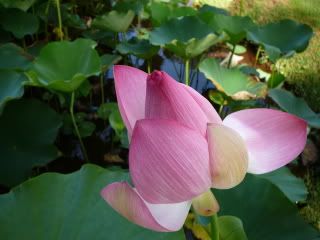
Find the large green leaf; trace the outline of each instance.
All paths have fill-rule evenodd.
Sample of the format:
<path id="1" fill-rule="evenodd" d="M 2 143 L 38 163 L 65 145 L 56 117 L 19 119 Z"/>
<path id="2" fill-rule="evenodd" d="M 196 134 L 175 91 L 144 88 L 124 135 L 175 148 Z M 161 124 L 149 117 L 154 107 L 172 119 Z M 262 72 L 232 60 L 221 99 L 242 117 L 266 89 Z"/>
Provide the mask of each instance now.
<path id="1" fill-rule="evenodd" d="M 219 231 L 220 239 L 223 240 L 248 240 L 245 232 L 243 228 L 243 224 L 241 220 L 239 218 L 232 216 L 220 216 L 218 219 Z"/>
<path id="2" fill-rule="evenodd" d="M 16 8 L 20 9 L 24 11 L 28 10 L 36 1 L 37 0 L 0 0 L 0 4 L 4 6 L 6 8 Z"/>
<path id="3" fill-rule="evenodd" d="M 267 88 L 266 84 L 257 81 L 251 78 L 243 73 L 238 69 L 228 69 L 220 66 L 216 59 L 211 58 L 207 58 L 200 63 L 199 68 L 201 72 L 203 72 L 208 79 L 211 80 L 218 90 L 222 92 L 236 100 L 246 100 L 254 98 L 264 97 L 267 93 Z"/>
<path id="4" fill-rule="evenodd" d="M 126 172 L 120 171 L 110 171 L 94 165 L 85 165 L 79 171 L 72 174 L 64 175 L 56 173 L 47 173 L 26 182 L 14 189 L 9 193 L 4 195 L 0 195 L 0 203 L 1 207 L 0 216 L 0 238 L 9 240 L 18 239 L 25 239 L 68 240 L 72 239 L 83 240 L 93 239 L 96 240 L 114 239 L 121 240 L 174 240 L 184 240 L 184 235 L 183 231 L 172 233 L 160 233 L 144 229 L 128 221 L 112 209 L 100 196 L 100 192 L 103 187 L 111 182 L 127 180 L 128 176 Z"/>
<path id="5" fill-rule="evenodd" d="M 30 13 L 24 12 L 18 9 L 12 9 L 14 8 L 10 9 L 6 9 L 5 11 L 1 11 L 0 16 L 0 23 L 5 30 L 11 32 L 15 37 L 20 39 L 27 35 L 31 35 L 38 31 L 39 25 L 39 23 L 38 18 L 34 15 Z"/>
<path id="6" fill-rule="evenodd" d="M 203 22 L 198 18 L 194 16 L 187 16 L 177 19 L 172 19 L 164 23 L 164 24 L 150 32 L 150 42 L 154 45 L 163 46 L 173 52 L 180 57 L 186 59 L 192 58 L 201 54 L 211 46 L 222 40 L 225 37 L 222 35 L 215 35 L 212 31 L 208 25 Z M 186 31 L 186 29 L 192 29 L 192 31 Z"/>
<path id="7" fill-rule="evenodd" d="M 1 154 L 0 163 L 0 183 L 10 186 L 13 186 L 21 182 L 30 176 L 33 167 L 46 164 L 58 156 L 58 152 L 56 148 L 53 144 L 55 140 L 58 130 L 61 125 L 61 120 L 58 114 L 45 104 L 35 100 L 27 100 L 23 100 L 11 101 L 6 105 L 0 118 L 0 150 Z"/>
<path id="8" fill-rule="evenodd" d="M 100 74 L 101 68 L 101 63 L 100 58 L 95 48 L 96 44 L 94 41 L 87 39 L 78 39 L 72 42 L 64 41 L 50 43 L 43 48 L 34 63 L 31 70 L 27 74 L 33 85 L 45 87 L 47 88 L 65 92 L 71 92 L 77 89 L 87 77 Z"/>
<path id="9" fill-rule="evenodd" d="M 4 70 L 0 72 L 0 115 L 6 102 L 13 99 L 22 97 L 24 90 L 23 83 L 27 80 L 25 76 L 21 74 L 14 71 Z"/>
<path id="10" fill-rule="evenodd" d="M 117 45 L 116 50 L 120 52 L 122 54 L 131 54 L 143 59 L 149 59 L 151 58 L 158 53 L 160 47 L 151 45 L 148 40 L 143 40 L 145 39 L 140 40 L 136 38 L 132 38 L 134 39 L 131 39 L 127 42 L 121 42 L 121 43 Z"/>
<path id="11" fill-rule="evenodd" d="M 292 20 L 285 19 L 278 22 L 272 23 L 262 26 L 257 26 L 249 30 L 247 34 L 247 38 L 255 43 L 263 46 L 271 61 L 275 62 L 282 56 L 290 56 L 296 52 L 300 52 L 304 51 L 307 47 L 310 39 L 313 35 L 312 28 L 305 24 L 301 24 L 296 22 Z"/>
<path id="12" fill-rule="evenodd" d="M 32 56 L 25 52 L 23 49 L 16 45 L 12 43 L 8 43 L 1 46 L 0 47 L 0 70 L 8 69 L 17 70 L 25 70 L 30 66 L 32 58 Z"/>
<path id="13" fill-rule="evenodd" d="M 220 205 L 220 215 L 233 215 L 238 217 L 242 220 L 246 234 L 250 240 L 315 240 L 320 234 L 303 220 L 298 214 L 297 208 L 277 187 L 267 180 L 257 177 L 253 175 L 247 174 L 245 180 L 238 186 L 229 190 L 214 190 L 215 195 L 217 198 Z"/>
<path id="14" fill-rule="evenodd" d="M 126 32 L 134 18 L 135 14 L 132 10 L 130 10 L 126 13 L 120 12 L 114 10 L 112 11 L 100 16 L 98 16 L 93 20 L 92 25 L 94 27 L 100 29 L 106 30 L 110 30 L 116 32 Z"/>
<path id="15" fill-rule="evenodd" d="M 303 179 L 297 177 L 292 174 L 290 170 L 286 167 L 283 167 L 279 169 L 269 173 L 258 175 L 257 176 L 257 177 L 261 177 L 270 181 L 276 185 L 292 202 L 305 201 L 308 193 L 308 192 L 303 180 Z"/>
<path id="16" fill-rule="evenodd" d="M 320 128 L 320 115 L 313 112 L 311 108 L 308 105 L 303 98 L 299 98 L 294 96 L 291 92 L 281 89 L 271 89 L 268 94 L 280 107 L 282 109 L 301 118 L 302 118 L 307 121 L 310 126 L 316 128 Z"/>

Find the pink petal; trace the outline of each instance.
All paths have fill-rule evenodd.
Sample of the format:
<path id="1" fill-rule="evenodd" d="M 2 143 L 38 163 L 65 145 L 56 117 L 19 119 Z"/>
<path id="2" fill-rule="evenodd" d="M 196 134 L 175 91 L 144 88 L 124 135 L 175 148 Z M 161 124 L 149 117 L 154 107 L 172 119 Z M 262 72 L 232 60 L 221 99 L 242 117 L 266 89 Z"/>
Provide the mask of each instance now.
<path id="1" fill-rule="evenodd" d="M 168 120 L 150 120 L 141 120 L 137 122 L 134 130 L 129 155 L 129 163 L 131 176 L 134 184 L 138 191 L 145 200 L 151 203 L 172 203 L 185 201 L 191 199 L 205 191 L 211 186 L 211 182 L 209 170 L 209 159 L 206 139 L 198 132 L 182 125 L 177 122 Z"/>
<path id="2" fill-rule="evenodd" d="M 208 120 L 208 123 L 216 123 L 221 124 L 222 122 L 221 118 L 212 105 L 208 100 L 195 90 L 192 88 L 188 86 L 183 84 L 183 85 L 187 90 L 192 97 L 197 103 L 202 110 L 206 116 Z"/>
<path id="3" fill-rule="evenodd" d="M 245 143 L 241 136 L 234 130 L 226 126 L 219 124 L 208 124 L 207 134 L 208 142 L 210 166 L 212 182 L 212 185 L 214 188 L 225 189 L 231 188 L 239 184 L 244 178 L 248 168 L 248 154 Z"/>
<path id="4" fill-rule="evenodd" d="M 114 65 L 114 77 L 117 99 L 119 107 L 120 112 L 128 131 L 129 139 L 132 133 L 135 123 L 137 120 L 145 118 L 145 110 L 146 88 L 146 80 L 148 75 L 144 72 L 138 69 L 132 67 L 121 65 Z"/>
<path id="5" fill-rule="evenodd" d="M 280 111 L 268 109 L 250 109 L 236 112 L 229 115 L 224 119 L 223 124 L 232 128 L 239 133 L 246 143 L 249 154 L 249 172 L 254 173 L 264 173 L 272 171 L 285 165 L 296 158 L 303 150 L 306 143 L 307 133 L 307 125 L 305 121 L 293 115 Z"/>
<path id="6" fill-rule="evenodd" d="M 146 106 L 146 118 L 170 119 L 178 122 L 198 131 L 205 136 L 207 123 L 211 121 L 219 121 L 213 108 L 209 108 L 208 103 L 204 103 L 205 100 L 199 101 L 200 97 L 193 93 L 182 84 L 177 82 L 164 72 L 154 71 L 148 78 L 147 83 Z"/>
<path id="7" fill-rule="evenodd" d="M 189 211 L 191 203 L 190 201 L 172 204 L 151 204 L 142 199 L 138 192 L 125 182 L 116 182 L 105 187 L 101 192 L 102 197 L 119 213 L 130 221 L 131 221 L 143 227 L 157 231 L 165 232 L 170 231 L 178 231 L 183 225 Z"/>

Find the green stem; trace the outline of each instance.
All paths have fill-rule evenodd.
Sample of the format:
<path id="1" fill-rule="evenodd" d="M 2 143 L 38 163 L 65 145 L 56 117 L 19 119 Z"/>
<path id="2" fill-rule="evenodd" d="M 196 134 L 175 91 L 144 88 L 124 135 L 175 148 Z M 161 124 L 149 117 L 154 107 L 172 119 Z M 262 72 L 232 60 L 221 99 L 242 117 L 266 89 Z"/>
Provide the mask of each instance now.
<path id="1" fill-rule="evenodd" d="M 185 83 L 188 87 L 190 84 L 189 76 L 190 74 L 190 61 L 188 58 L 185 62 Z"/>
<path id="2" fill-rule="evenodd" d="M 100 81 L 101 95 L 101 101 L 103 105 L 104 103 L 105 96 L 104 91 L 104 72 L 102 72 L 100 77 Z"/>
<path id="3" fill-rule="evenodd" d="M 62 23 L 61 13 L 60 4 L 60 0 L 56 0 L 56 6 L 58 18 L 59 30 L 59 37 L 61 41 L 63 40 L 63 36 Z"/>
<path id="4" fill-rule="evenodd" d="M 212 216 L 211 221 L 211 240 L 219 240 L 219 231 L 218 218 L 217 214 L 216 214 Z"/>
<path id="5" fill-rule="evenodd" d="M 149 75 L 151 73 L 151 69 L 152 61 L 153 60 L 149 59 L 147 61 L 147 69 Z"/>
<path id="6" fill-rule="evenodd" d="M 220 105 L 219 110 L 219 115 L 221 116 L 224 106 L 225 105 Z"/>
<path id="7" fill-rule="evenodd" d="M 261 52 L 261 46 L 259 46 L 255 57 L 255 65 L 253 66 L 256 66 L 258 62 L 259 57 Z"/>
<path id="8" fill-rule="evenodd" d="M 236 48 L 236 45 L 233 45 L 233 46 L 230 58 L 229 59 L 227 67 L 230 68 L 232 61 L 233 56 Z"/>
<path id="9" fill-rule="evenodd" d="M 74 115 L 74 106 L 75 96 L 75 92 L 72 92 L 71 97 L 70 109 L 70 113 L 74 127 L 75 131 L 80 143 L 81 148 L 84 158 L 86 162 L 89 162 L 88 156 L 82 140 Z"/>

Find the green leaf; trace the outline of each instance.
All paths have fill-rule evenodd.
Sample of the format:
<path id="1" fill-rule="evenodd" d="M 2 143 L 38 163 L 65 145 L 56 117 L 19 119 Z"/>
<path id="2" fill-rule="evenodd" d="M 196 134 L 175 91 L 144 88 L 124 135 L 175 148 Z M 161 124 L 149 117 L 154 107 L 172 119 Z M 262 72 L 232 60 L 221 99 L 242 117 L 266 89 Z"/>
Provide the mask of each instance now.
<path id="1" fill-rule="evenodd" d="M 24 88 L 23 85 L 26 80 L 27 80 L 25 76 L 19 73 L 13 71 L 3 70 L 5 71 L 0 71 L 0 115 L 1 113 L 3 108 L 6 103 L 7 102 L 13 99 L 22 97 L 24 92 Z"/>
<path id="2" fill-rule="evenodd" d="M 122 132 L 125 130 L 125 126 L 121 117 L 119 110 L 117 108 L 117 110 L 112 112 L 109 117 L 109 121 L 111 126 L 115 131 L 117 135 L 121 136 Z"/>
<path id="3" fill-rule="evenodd" d="M 32 58 L 32 56 L 25 52 L 23 49 L 16 45 L 12 43 L 8 43 L 1 46 L 0 47 L 0 70 L 6 69 L 19 70 L 25 70 L 30 66 Z"/>
<path id="4" fill-rule="evenodd" d="M 98 16 L 94 19 L 92 23 L 92 27 L 105 30 L 110 30 L 116 32 L 126 32 L 128 29 L 134 18 L 135 14 L 132 10 L 130 10 L 126 13 L 120 12 L 114 10 L 112 11 L 100 16 Z"/>
<path id="5" fill-rule="evenodd" d="M 293 202 L 303 201 L 306 200 L 306 199 L 308 192 L 303 180 L 293 175 L 290 170 L 286 167 L 283 167 L 279 169 L 272 172 L 256 176 L 261 177 L 268 180 L 274 184 Z"/>
<path id="6" fill-rule="evenodd" d="M 275 88 L 281 85 L 285 80 L 285 76 L 283 74 L 276 72 L 275 72 L 271 74 L 270 79 L 269 77 L 267 83 L 269 88 Z"/>
<path id="7" fill-rule="evenodd" d="M 0 24 L 2 25 L 3 29 L 12 33 L 16 38 L 20 39 L 27 35 L 31 35 L 37 32 L 37 31 L 39 27 L 39 23 L 38 18 L 34 15 L 30 13 L 24 12 L 18 9 L 12 9 L 14 8 L 10 9 L 6 9 L 5 11 L 1 11 L 0 16 Z"/>
<path id="8" fill-rule="evenodd" d="M 280 57 L 285 56 L 291 56 L 296 52 L 300 52 L 304 51 L 307 47 L 310 39 L 313 35 L 312 28 L 305 24 L 301 24 L 289 19 L 285 19 L 278 22 L 272 23 L 262 26 L 257 26 L 249 30 L 247 34 L 247 38 L 255 43 L 263 46 L 271 61 L 276 62 Z"/>
<path id="9" fill-rule="evenodd" d="M 185 239 L 183 230 L 171 233 L 161 233 L 148 230 L 140 227 L 128 221 L 111 208 L 103 199 L 100 195 L 101 189 L 108 184 L 117 181 L 123 181 L 128 179 L 128 174 L 123 171 L 110 171 L 94 165 L 87 164 L 78 171 L 74 173 L 66 175 L 55 173 L 47 173 L 32 179 L 15 188 L 8 194 L 0 195 L 0 203 L 1 207 L 0 216 L 0 239 L 27 239 L 66 240 L 74 239 L 81 240 L 95 239 L 96 240 L 114 239 L 121 240 L 181 240 Z M 19 225 L 19 231 L 16 230 Z"/>
<path id="10" fill-rule="evenodd" d="M 297 208 L 276 186 L 267 180 L 255 176 L 250 174 L 247 174 L 246 178 L 241 184 L 234 188 L 227 190 L 214 190 L 215 195 L 220 205 L 220 215 L 232 215 L 241 219 L 243 223 L 244 229 L 249 240 L 298 240 L 315 239 L 319 237 L 319 233 L 309 225 L 299 216 Z"/>
<path id="11" fill-rule="evenodd" d="M 280 107 L 282 109 L 303 119 L 307 121 L 310 126 L 316 128 L 320 128 L 320 116 L 314 112 L 312 110 L 308 105 L 303 98 L 299 98 L 294 96 L 293 94 L 288 91 L 281 89 L 271 89 L 268 94 Z"/>
<path id="12" fill-rule="evenodd" d="M 58 156 L 58 152 L 53 143 L 54 142 L 61 124 L 60 116 L 48 106 L 36 100 L 24 100 L 11 101 L 6 105 L 0 118 L 0 150 L 1 154 L 0 163 L 0 183 L 4 184 L 8 186 L 13 186 L 18 184 L 30 176 L 32 168 L 36 166 L 43 166 Z"/>
<path id="13" fill-rule="evenodd" d="M 150 42 L 154 45 L 163 46 L 173 52 L 180 57 L 185 59 L 189 59 L 197 56 L 201 54 L 205 51 L 211 46 L 221 41 L 225 37 L 222 35 L 215 35 L 209 27 L 203 22 L 198 18 L 194 16 L 188 16 L 177 19 L 172 19 L 164 23 L 164 24 L 150 32 Z M 192 31 L 187 31 L 184 29 L 192 29 Z"/>
<path id="14" fill-rule="evenodd" d="M 246 51 L 247 53 L 247 51 L 246 47 L 245 47 L 241 45 L 236 45 L 235 47 L 234 54 L 239 55 L 241 55 L 245 53 Z M 228 48 L 232 51 L 233 47 L 233 45 L 228 43 L 227 43 Z"/>
<path id="15" fill-rule="evenodd" d="M 220 240 L 248 240 L 248 239 L 244 230 L 242 221 L 238 218 L 233 216 L 220 216 L 218 219 L 219 230 L 219 234 Z"/>
<path id="16" fill-rule="evenodd" d="M 96 125 L 93 123 L 89 121 L 81 121 L 78 125 L 79 130 L 80 134 L 81 137 L 83 138 L 91 136 L 95 129 L 96 129 Z M 74 135 L 76 135 L 75 129 L 74 131 Z"/>
<path id="17" fill-rule="evenodd" d="M 35 0 L 0 0 L 0 4 L 4 6 L 6 8 L 17 8 L 21 10 L 26 11 L 37 1 Z"/>
<path id="18" fill-rule="evenodd" d="M 238 69 L 229 69 L 221 67 L 215 59 L 211 58 L 207 58 L 200 63 L 199 68 L 201 72 L 203 72 L 208 79 L 211 80 L 218 90 L 222 92 L 236 100 L 244 100 L 253 99 L 261 97 L 265 97 L 267 93 L 267 88 L 266 84 L 257 81 L 244 74 Z"/>
<path id="19" fill-rule="evenodd" d="M 118 107 L 117 103 L 113 102 L 109 102 L 107 103 L 101 104 L 99 108 L 98 109 L 97 113 L 100 118 L 104 120 L 107 120 L 111 114 L 112 112 L 117 111 L 118 111 Z"/>
<path id="20" fill-rule="evenodd" d="M 137 56 L 139 58 L 145 59 L 149 59 L 151 58 L 158 53 L 160 47 L 151 45 L 149 41 L 144 39 L 140 40 L 136 38 L 133 38 L 126 42 L 121 42 L 121 43 L 117 45 L 116 50 L 125 55 L 130 54 Z"/>
<path id="21" fill-rule="evenodd" d="M 65 41 L 48 43 L 42 50 L 36 59 L 32 68 L 27 74 L 33 85 L 40 86 L 59 91 L 66 92 L 71 92 L 75 90 L 85 81 L 87 77 L 99 74 L 101 69 L 100 57 L 95 49 L 96 44 L 94 41 L 87 39 L 78 39 L 72 42 Z"/>
<path id="22" fill-rule="evenodd" d="M 119 62 L 122 58 L 121 56 L 117 55 L 107 54 L 105 54 L 101 56 L 101 62 L 102 68 L 102 72 L 106 72 L 110 67 L 110 66 Z"/>

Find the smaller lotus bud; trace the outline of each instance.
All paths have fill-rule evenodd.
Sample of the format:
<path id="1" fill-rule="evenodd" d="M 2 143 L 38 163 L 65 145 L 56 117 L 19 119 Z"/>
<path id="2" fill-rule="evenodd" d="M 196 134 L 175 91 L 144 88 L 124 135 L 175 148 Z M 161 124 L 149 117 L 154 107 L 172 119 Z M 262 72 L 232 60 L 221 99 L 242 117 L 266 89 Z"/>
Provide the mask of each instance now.
<path id="1" fill-rule="evenodd" d="M 215 214 L 219 211 L 219 205 L 215 197 L 211 191 L 212 190 L 208 190 L 208 191 L 198 196 L 192 200 L 192 205 L 196 213 L 202 216 L 211 216 Z"/>

